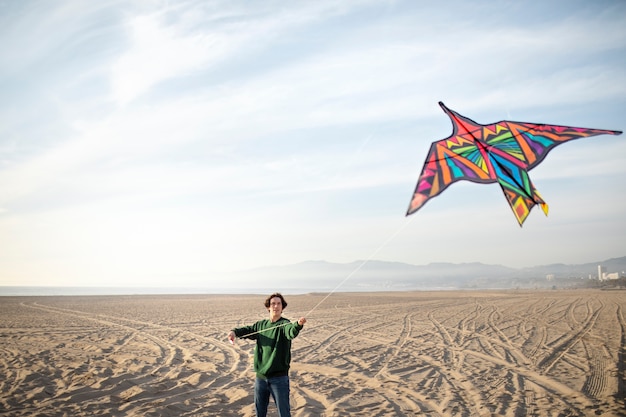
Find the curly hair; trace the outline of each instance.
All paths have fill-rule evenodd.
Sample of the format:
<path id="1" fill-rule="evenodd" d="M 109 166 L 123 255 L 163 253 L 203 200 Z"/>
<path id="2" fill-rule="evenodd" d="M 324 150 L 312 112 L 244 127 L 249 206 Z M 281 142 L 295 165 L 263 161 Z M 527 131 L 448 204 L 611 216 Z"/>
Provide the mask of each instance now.
<path id="1" fill-rule="evenodd" d="M 271 299 L 276 297 L 280 298 L 282 306 L 282 309 L 285 309 L 287 307 L 287 303 L 281 293 L 274 293 L 268 297 L 267 298 L 264 303 L 265 307 L 267 308 L 271 307 L 270 306 Z"/>

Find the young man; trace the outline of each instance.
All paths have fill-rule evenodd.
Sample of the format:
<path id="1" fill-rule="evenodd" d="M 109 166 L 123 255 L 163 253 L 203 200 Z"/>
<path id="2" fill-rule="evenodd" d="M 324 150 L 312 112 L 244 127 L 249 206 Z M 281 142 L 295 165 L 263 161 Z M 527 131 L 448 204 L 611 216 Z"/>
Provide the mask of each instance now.
<path id="1" fill-rule="evenodd" d="M 228 335 L 229 342 L 233 343 L 236 337 L 256 340 L 256 345 L 254 353 L 254 368 L 256 375 L 254 395 L 256 412 L 257 417 L 266 417 L 270 395 L 272 396 L 278 409 L 279 417 L 290 417 L 289 386 L 288 372 L 290 367 L 291 355 L 291 342 L 299 333 L 306 322 L 306 318 L 302 317 L 296 322 L 291 323 L 288 319 L 282 317 L 283 310 L 287 307 L 287 303 L 281 293 L 274 293 L 265 300 L 265 305 L 269 313 L 269 319 L 261 320 L 251 325 L 233 329 Z"/>

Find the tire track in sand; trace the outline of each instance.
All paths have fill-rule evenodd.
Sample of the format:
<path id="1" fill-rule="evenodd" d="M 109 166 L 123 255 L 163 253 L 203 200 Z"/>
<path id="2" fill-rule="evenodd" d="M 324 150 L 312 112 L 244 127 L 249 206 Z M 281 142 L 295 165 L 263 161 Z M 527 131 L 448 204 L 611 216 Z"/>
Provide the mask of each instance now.
<path id="1" fill-rule="evenodd" d="M 547 374 L 553 366 L 576 344 L 580 341 L 582 337 L 588 333 L 593 327 L 599 315 L 605 307 L 605 305 L 602 301 L 600 307 L 592 313 L 584 323 L 581 329 L 577 330 L 562 338 L 560 342 L 556 344 L 546 356 L 538 363 L 537 367 Z M 586 304 L 590 305 L 590 301 Z"/>
<path id="2" fill-rule="evenodd" d="M 103 326 L 120 328 L 131 333 L 132 337 L 140 336 L 152 342 L 160 351 L 156 364 L 141 371 L 133 373 L 131 379 L 124 375 L 109 377 L 105 384 L 108 388 L 99 387 L 97 396 L 102 397 L 110 397 L 111 401 L 119 403 L 119 410 L 130 412 L 130 407 L 136 412 L 157 406 L 177 408 L 177 414 L 182 416 L 187 412 L 192 412 L 197 407 L 192 405 L 180 408 L 180 404 L 189 403 L 188 399 L 195 395 L 199 398 L 208 396 L 208 390 L 221 401 L 228 401 L 230 386 L 237 381 L 232 373 L 246 373 L 241 364 L 247 363 L 247 356 L 243 354 L 236 355 L 233 349 L 225 343 L 204 337 L 188 331 L 152 323 L 122 317 L 91 313 L 34 303 L 24 306 L 58 314 L 62 314 L 95 322 Z M 224 355 L 224 361 L 220 363 L 213 363 L 208 367 L 194 361 L 193 357 L 195 352 L 175 341 L 175 337 L 182 333 L 190 334 L 194 339 L 202 339 L 215 349 L 222 351 Z M 64 399 L 70 401 L 87 396 L 89 386 L 66 393 L 63 397 L 51 398 L 41 406 Z M 175 334 L 167 339 L 153 334 L 146 329 L 159 330 Z M 216 373 L 218 376 L 209 381 L 209 373 Z"/>

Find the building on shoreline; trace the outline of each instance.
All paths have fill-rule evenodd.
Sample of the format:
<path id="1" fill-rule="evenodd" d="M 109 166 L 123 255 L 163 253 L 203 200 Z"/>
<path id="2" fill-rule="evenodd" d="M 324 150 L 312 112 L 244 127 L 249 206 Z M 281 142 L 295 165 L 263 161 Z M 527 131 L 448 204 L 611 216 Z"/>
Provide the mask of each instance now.
<path id="1" fill-rule="evenodd" d="M 612 273 L 606 273 L 606 268 L 602 267 L 604 266 L 598 265 L 598 277 L 599 281 L 601 281 L 616 280 L 620 278 L 620 274 L 618 272 Z"/>

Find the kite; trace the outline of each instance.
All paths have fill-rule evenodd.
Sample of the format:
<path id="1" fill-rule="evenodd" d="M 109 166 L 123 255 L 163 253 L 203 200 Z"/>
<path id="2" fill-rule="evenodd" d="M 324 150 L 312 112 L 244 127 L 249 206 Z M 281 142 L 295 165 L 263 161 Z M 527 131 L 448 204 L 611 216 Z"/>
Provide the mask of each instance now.
<path id="1" fill-rule="evenodd" d="M 429 199 L 438 195 L 454 182 L 464 180 L 480 183 L 499 183 L 521 228 L 534 205 L 539 205 L 547 216 L 548 206 L 530 180 L 528 172 L 542 162 L 550 150 L 561 143 L 580 138 L 606 134 L 621 135 L 620 131 L 509 121 L 505 120 L 490 125 L 482 125 L 447 108 L 443 103 L 438 103 L 452 121 L 453 131 L 449 137 L 432 143 L 419 178 L 406 215 L 413 214 L 425 204 Z"/>

